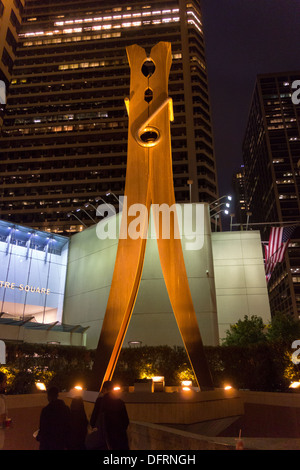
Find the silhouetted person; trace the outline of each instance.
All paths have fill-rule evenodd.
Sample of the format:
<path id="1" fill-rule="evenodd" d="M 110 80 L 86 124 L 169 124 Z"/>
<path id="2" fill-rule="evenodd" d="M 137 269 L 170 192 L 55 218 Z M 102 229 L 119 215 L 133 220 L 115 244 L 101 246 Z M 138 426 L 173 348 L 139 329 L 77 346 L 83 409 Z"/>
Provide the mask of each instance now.
<path id="1" fill-rule="evenodd" d="M 129 450 L 127 431 L 129 420 L 125 404 L 122 400 L 115 395 L 113 391 L 113 385 L 111 381 L 107 381 L 103 383 L 102 391 L 102 395 L 98 397 L 95 403 L 94 409 L 91 416 L 90 423 L 92 427 L 97 427 L 97 423 L 101 423 L 104 428 L 107 446 L 109 450 Z"/>
<path id="2" fill-rule="evenodd" d="M 85 450 L 85 440 L 87 433 L 88 420 L 85 413 L 84 404 L 82 397 L 73 397 L 70 407 L 70 427 L 69 450 Z"/>
<path id="3" fill-rule="evenodd" d="M 4 396 L 3 396 L 5 392 L 7 383 L 6 380 L 6 376 L 7 375 L 2 372 L 0 372 L 0 450 L 3 448 L 5 440 L 5 431 L 7 415 L 7 411 L 6 402 Z"/>
<path id="4" fill-rule="evenodd" d="M 45 407 L 42 410 L 40 418 L 40 426 L 37 439 L 40 443 L 40 450 L 64 450 L 68 448 L 68 442 L 70 434 L 70 408 L 64 403 L 65 402 L 57 397 L 59 393 L 57 387 L 51 387 L 47 392 L 49 404 Z"/>

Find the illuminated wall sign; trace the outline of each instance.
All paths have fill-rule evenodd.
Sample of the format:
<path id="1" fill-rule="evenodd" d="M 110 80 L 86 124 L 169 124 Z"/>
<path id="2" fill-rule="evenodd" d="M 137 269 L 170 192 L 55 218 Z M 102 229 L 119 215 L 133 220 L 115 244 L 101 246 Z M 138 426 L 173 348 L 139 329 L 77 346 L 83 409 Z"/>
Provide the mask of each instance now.
<path id="1" fill-rule="evenodd" d="M 0 306 L 1 318 L 20 318 L 31 317 L 36 323 L 52 323 L 57 321 L 61 322 L 64 298 L 64 291 L 68 254 L 69 239 L 60 235 L 34 230 L 28 227 L 12 224 L 6 221 L 0 220 Z"/>
<path id="2" fill-rule="evenodd" d="M 0 281 L 0 287 L 6 288 L 14 290 L 14 289 L 18 289 L 19 291 L 23 291 L 28 292 L 37 293 L 49 295 L 50 293 L 50 289 L 42 288 L 34 286 L 26 285 L 23 284 L 17 285 L 14 283 Z"/>

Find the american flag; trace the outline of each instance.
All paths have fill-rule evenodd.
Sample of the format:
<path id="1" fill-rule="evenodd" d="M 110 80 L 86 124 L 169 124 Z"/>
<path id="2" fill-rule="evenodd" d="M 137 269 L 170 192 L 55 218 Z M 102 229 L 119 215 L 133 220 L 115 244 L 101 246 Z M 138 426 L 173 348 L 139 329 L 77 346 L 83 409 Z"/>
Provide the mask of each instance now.
<path id="1" fill-rule="evenodd" d="M 291 237 L 296 227 L 294 226 L 289 226 L 285 227 L 272 227 L 269 238 L 269 243 L 265 247 L 265 268 L 266 278 L 268 282 L 273 271 L 275 267 L 278 262 L 282 262 Z"/>

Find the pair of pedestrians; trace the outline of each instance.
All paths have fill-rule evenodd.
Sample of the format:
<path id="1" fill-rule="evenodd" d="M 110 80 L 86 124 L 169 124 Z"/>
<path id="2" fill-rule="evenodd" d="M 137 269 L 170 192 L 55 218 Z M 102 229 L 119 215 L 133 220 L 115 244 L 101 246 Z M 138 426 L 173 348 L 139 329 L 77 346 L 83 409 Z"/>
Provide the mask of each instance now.
<path id="1" fill-rule="evenodd" d="M 85 440 L 88 422 L 84 412 L 83 404 L 75 400 L 70 409 L 65 405 L 64 401 L 58 398 L 58 389 L 52 386 L 48 391 L 48 398 L 49 404 L 42 410 L 40 418 L 40 428 L 37 434 L 37 439 L 40 443 L 40 449 L 47 450 L 62 450 L 67 448 L 74 449 L 80 448 L 81 443 Z M 7 382 L 6 374 L 0 371 L 0 449 L 3 449 L 5 441 L 5 432 L 10 422 L 4 394 L 6 390 Z"/>
<path id="2" fill-rule="evenodd" d="M 9 422 L 7 414 L 7 408 L 5 399 L 4 395 L 6 388 L 7 384 L 6 379 L 6 374 L 0 371 L 0 450 L 3 449 L 5 440 L 5 430 Z"/>
<path id="3" fill-rule="evenodd" d="M 83 401 L 81 397 L 73 398 L 70 408 L 66 405 L 64 401 L 59 398 L 59 392 L 57 387 L 50 387 L 47 393 L 49 404 L 42 409 L 40 417 L 40 426 L 36 436 L 37 441 L 40 443 L 40 450 L 85 450 L 85 440 L 87 433 L 88 421 L 85 413 Z"/>
<path id="4" fill-rule="evenodd" d="M 59 398 L 59 390 L 55 387 L 50 387 L 47 393 L 49 404 L 43 408 L 40 417 L 40 426 L 38 431 L 36 437 L 40 444 L 40 450 L 78 450 L 89 449 L 116 450 L 129 450 L 127 432 L 129 421 L 125 404 L 120 398 L 116 397 L 113 391 L 113 385 L 111 381 L 108 381 L 103 384 L 102 392 L 96 401 L 90 422 L 92 432 L 88 434 L 88 420 L 85 413 L 83 401 L 81 397 L 77 397 L 73 398 L 70 408 Z M 6 387 L 6 375 L 0 371 L 0 450 L 3 448 L 5 439 L 5 429 L 9 421 L 7 414 L 7 408 L 4 395 Z"/>
<path id="5" fill-rule="evenodd" d="M 127 434 L 127 430 L 129 423 L 126 407 L 123 401 L 114 394 L 113 389 L 113 385 L 111 381 L 106 381 L 103 385 L 101 393 L 97 399 L 91 416 L 90 423 L 92 431 L 88 433 L 88 421 L 84 409 L 83 399 L 80 397 L 73 398 L 70 408 L 62 400 L 58 398 L 58 389 L 53 387 L 48 390 L 48 396 L 49 404 L 42 410 L 40 418 L 40 428 L 36 439 L 40 442 L 40 450 L 110 450 L 129 450 Z"/>

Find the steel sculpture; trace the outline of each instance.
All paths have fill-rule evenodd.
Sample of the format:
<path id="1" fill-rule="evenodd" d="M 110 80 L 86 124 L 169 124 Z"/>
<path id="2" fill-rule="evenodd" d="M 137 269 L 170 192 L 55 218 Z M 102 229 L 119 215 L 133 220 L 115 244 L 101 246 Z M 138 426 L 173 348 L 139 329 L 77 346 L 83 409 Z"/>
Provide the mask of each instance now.
<path id="1" fill-rule="evenodd" d="M 171 64 L 171 44 L 166 42 L 161 42 L 153 47 L 148 58 L 144 49 L 137 45 L 127 47 L 127 53 L 131 70 L 130 95 L 125 101 L 129 118 L 127 169 L 124 199 L 128 208 L 135 204 L 143 204 L 150 211 L 151 204 L 159 205 L 166 204 L 170 207 L 175 203 L 172 166 L 170 124 L 173 119 L 173 110 L 172 101 L 168 96 L 168 80 Z M 117 253 L 111 287 L 96 354 L 93 370 L 94 390 L 99 389 L 104 381 L 112 378 L 129 323 L 137 295 L 142 274 L 148 230 L 148 215 L 143 218 L 141 230 L 144 236 L 133 240 L 128 233 L 128 228 L 132 219 L 129 214 L 127 220 L 122 217 Z M 178 222 L 176 213 L 171 228 L 169 240 L 161 236 L 158 220 L 159 214 L 154 211 L 152 206 L 155 223 L 160 261 L 167 290 L 179 330 L 199 386 L 201 390 L 213 388 L 212 380 L 203 349 L 203 345 L 190 292 L 181 243 L 178 237 Z"/>

